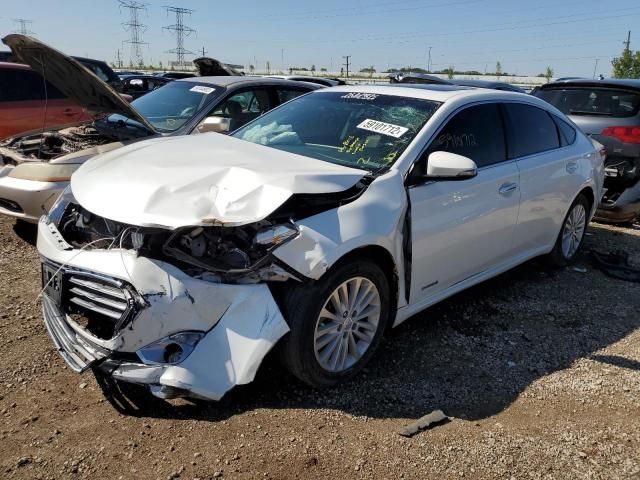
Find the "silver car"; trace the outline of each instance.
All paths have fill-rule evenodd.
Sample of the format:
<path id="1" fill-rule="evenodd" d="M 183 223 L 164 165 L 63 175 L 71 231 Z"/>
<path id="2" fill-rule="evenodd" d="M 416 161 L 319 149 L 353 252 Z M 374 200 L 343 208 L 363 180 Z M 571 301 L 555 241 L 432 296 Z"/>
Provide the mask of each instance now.
<path id="1" fill-rule="evenodd" d="M 571 80 L 547 84 L 539 88 L 534 95 L 548 102 L 566 114 L 585 133 L 605 146 L 607 154 L 605 165 L 605 192 L 594 218 L 599 220 L 620 223 L 634 222 L 640 214 L 640 80 L 620 79 L 596 80 L 580 79 Z"/>

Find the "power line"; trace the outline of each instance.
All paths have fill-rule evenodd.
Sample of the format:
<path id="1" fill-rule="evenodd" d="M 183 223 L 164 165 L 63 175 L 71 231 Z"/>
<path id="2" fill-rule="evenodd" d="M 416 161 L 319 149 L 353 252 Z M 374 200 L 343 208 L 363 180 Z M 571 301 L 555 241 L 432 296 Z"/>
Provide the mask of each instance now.
<path id="1" fill-rule="evenodd" d="M 176 48 L 166 52 L 176 54 L 176 65 L 180 67 L 185 65 L 184 59 L 185 55 L 194 55 L 194 52 L 184 49 L 184 37 L 196 32 L 196 30 L 184 24 L 184 16 L 192 14 L 194 10 L 190 9 L 173 6 L 165 6 L 168 15 L 170 13 L 174 13 L 176 17 L 176 23 L 162 28 L 172 32 L 176 37 Z"/>
<path id="2" fill-rule="evenodd" d="M 140 22 L 140 11 L 146 11 L 146 4 L 132 0 L 118 0 L 120 9 L 127 9 L 129 12 L 129 21 L 121 23 L 125 30 L 130 32 L 130 38 L 124 42 L 130 44 L 130 64 L 134 64 L 134 58 L 137 65 L 144 65 L 141 46 L 148 44 L 142 40 L 142 34 L 146 29 L 146 25 Z"/>
<path id="3" fill-rule="evenodd" d="M 35 35 L 35 33 L 27 28 L 27 26 L 33 23 L 33 21 L 27 19 L 20 18 L 12 20 L 17 24 L 18 28 L 15 32 L 24 35 Z"/>

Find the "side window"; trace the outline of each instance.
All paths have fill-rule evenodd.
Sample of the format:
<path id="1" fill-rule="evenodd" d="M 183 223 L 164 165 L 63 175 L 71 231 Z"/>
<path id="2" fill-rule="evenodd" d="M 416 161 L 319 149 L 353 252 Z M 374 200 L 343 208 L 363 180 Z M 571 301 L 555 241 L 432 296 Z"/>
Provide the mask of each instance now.
<path id="1" fill-rule="evenodd" d="M 560 142 L 563 147 L 571 144 L 575 141 L 577 133 L 573 127 L 563 120 L 552 114 L 552 117 L 557 126 L 560 138 Z"/>
<path id="2" fill-rule="evenodd" d="M 484 104 L 467 108 L 454 116 L 439 133 L 429 148 L 427 153 L 438 151 L 445 151 L 465 156 L 471 159 L 480 167 L 495 164 L 506 160 L 505 139 L 501 115 L 497 104 Z"/>
<path id="3" fill-rule="evenodd" d="M 219 116 L 232 119 L 230 129 L 232 131 L 240 127 L 259 116 L 270 109 L 269 96 L 268 90 L 250 90 L 235 94 L 227 98 L 217 105 L 209 115 Z"/>
<path id="4" fill-rule="evenodd" d="M 25 101 L 44 100 L 45 96 L 43 80 L 41 76 L 32 71 L 27 70 L 9 69 L 0 70 L 0 101 L 8 102 L 13 101 Z"/>
<path id="5" fill-rule="evenodd" d="M 277 88 L 277 92 L 279 103 L 280 104 L 287 102 L 297 97 L 308 92 L 302 90 L 282 88 Z"/>
<path id="6" fill-rule="evenodd" d="M 550 115 L 544 110 L 530 105 L 511 103 L 504 104 L 508 120 L 509 146 L 509 158 L 517 158 L 554 149 L 560 147 L 558 131 L 555 124 Z"/>

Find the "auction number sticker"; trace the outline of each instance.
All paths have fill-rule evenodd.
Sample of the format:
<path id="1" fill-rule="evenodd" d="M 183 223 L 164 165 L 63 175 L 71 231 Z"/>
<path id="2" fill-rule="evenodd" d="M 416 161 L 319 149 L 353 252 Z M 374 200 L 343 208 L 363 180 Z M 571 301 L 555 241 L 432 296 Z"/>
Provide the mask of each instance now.
<path id="1" fill-rule="evenodd" d="M 191 88 L 190 91 L 195 92 L 206 94 L 210 94 L 211 93 L 215 90 L 214 88 L 200 85 L 196 85 Z"/>
<path id="2" fill-rule="evenodd" d="M 351 92 L 342 96 L 341 98 L 346 99 L 368 100 L 374 100 L 380 95 L 373 93 Z"/>
<path id="3" fill-rule="evenodd" d="M 357 124 L 357 128 L 362 129 L 381 134 L 394 137 L 399 138 L 405 134 L 409 129 L 404 127 L 384 122 L 374 120 L 370 119 L 366 119 L 358 125 Z"/>

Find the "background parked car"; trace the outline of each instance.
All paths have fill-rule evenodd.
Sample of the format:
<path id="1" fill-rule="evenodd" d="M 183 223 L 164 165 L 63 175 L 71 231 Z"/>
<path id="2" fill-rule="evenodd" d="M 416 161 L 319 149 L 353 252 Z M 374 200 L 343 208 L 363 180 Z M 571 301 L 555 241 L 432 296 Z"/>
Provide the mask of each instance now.
<path id="1" fill-rule="evenodd" d="M 178 79 L 191 78 L 196 76 L 196 74 L 194 73 L 182 72 L 167 72 L 163 73 L 159 73 L 154 76 L 156 76 L 164 78 L 173 79 Z"/>
<path id="2" fill-rule="evenodd" d="M 78 104 L 70 99 L 49 82 L 45 82 L 42 77 L 28 66 L 23 64 L 0 62 L 0 139 L 38 128 L 47 128 L 89 120 L 91 116 Z"/>
<path id="3" fill-rule="evenodd" d="M 102 80 L 113 88 L 119 93 L 123 93 L 123 85 L 119 77 L 105 61 L 81 57 L 72 56 L 72 58 L 83 65 L 95 74 Z M 12 52 L 2 51 L 0 54 L 0 62 L 14 62 L 14 56 Z"/>
<path id="4" fill-rule="evenodd" d="M 140 75 L 124 75 L 120 76 L 123 83 L 123 92 L 131 96 L 135 99 L 148 93 L 164 85 L 173 80 L 169 78 L 142 74 Z"/>
<path id="5" fill-rule="evenodd" d="M 48 209 L 68 183 L 70 176 L 82 163 L 95 154 L 117 148 L 126 143 L 154 136 L 170 136 L 209 132 L 225 133 L 236 129 L 265 112 L 291 99 L 320 87 L 316 85 L 283 80 L 241 76 L 197 77 L 173 81 L 130 103 L 126 102 L 97 76 L 81 66 L 73 59 L 33 38 L 20 35 L 9 35 L 3 39 L 24 62 L 30 63 L 33 69 L 41 73 L 40 58 L 47 58 L 48 80 L 61 91 L 96 115 L 97 120 L 85 122 L 73 127 L 33 132 L 0 142 L 0 213 L 35 223 L 42 213 Z"/>
<path id="6" fill-rule="evenodd" d="M 640 214 L 640 80 L 609 79 L 605 80 L 574 79 L 542 85 L 534 95 L 547 101 L 563 112 L 588 135 L 605 146 L 607 153 L 605 165 L 605 192 L 596 214 L 595 219 L 616 222 L 633 222 Z"/>
<path id="7" fill-rule="evenodd" d="M 318 84 L 327 87 L 342 85 L 347 84 L 344 81 L 336 78 L 322 77 L 309 76 L 299 75 L 272 75 L 268 78 L 280 78 L 288 80 L 308 82 Z"/>
<path id="8" fill-rule="evenodd" d="M 414 73 L 409 74 L 395 74 L 390 76 L 390 83 L 407 83 L 430 84 L 469 86 L 479 88 L 485 88 L 504 91 L 511 91 L 519 93 L 526 93 L 524 90 L 517 86 L 504 82 L 482 80 L 464 79 L 443 79 L 433 75 Z"/>

